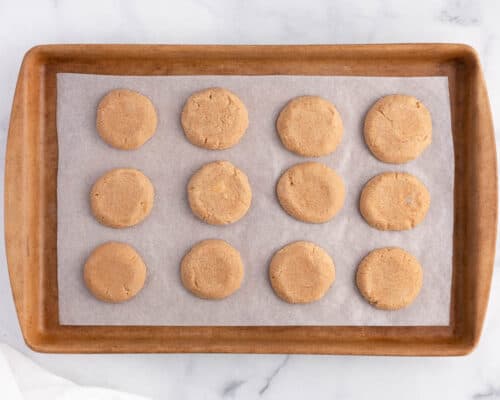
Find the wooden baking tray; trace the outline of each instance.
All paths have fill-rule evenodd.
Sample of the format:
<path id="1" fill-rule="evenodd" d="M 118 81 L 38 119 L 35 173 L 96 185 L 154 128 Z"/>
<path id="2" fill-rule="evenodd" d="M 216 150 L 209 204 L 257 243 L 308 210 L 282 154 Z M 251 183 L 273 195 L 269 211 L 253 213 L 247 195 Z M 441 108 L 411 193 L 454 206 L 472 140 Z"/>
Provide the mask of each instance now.
<path id="1" fill-rule="evenodd" d="M 153 45 L 53 45 L 35 47 L 26 54 L 19 74 L 12 110 L 7 147 L 5 183 L 5 233 L 9 273 L 19 321 L 26 343 L 34 350 L 48 352 L 217 352 L 403 355 L 462 355 L 471 351 L 479 341 L 488 300 L 494 259 L 497 216 L 497 175 L 494 133 L 488 97 L 478 57 L 473 49 L 465 45 L 443 44 L 404 44 L 396 45 L 296 46 L 175 46 Z M 272 74 L 390 76 L 448 76 L 452 111 L 452 125 L 455 155 L 454 234 L 451 322 L 449 326 L 374 327 L 366 326 L 255 326 L 251 327 L 97 326 L 62 326 L 58 320 L 57 253 L 57 186 L 58 146 L 56 126 L 56 76 L 57 72 L 124 75 L 190 75 L 209 74 L 268 75 Z"/>

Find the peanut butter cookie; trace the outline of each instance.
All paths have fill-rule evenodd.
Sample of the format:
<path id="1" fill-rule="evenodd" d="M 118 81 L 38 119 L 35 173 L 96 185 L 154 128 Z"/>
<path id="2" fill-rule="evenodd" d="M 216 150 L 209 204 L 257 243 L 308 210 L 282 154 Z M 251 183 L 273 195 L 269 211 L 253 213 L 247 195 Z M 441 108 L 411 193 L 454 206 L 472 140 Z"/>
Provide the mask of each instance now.
<path id="1" fill-rule="evenodd" d="M 363 189 L 360 198 L 360 211 L 366 222 L 377 229 L 398 231 L 412 229 L 424 219 L 430 207 L 430 195 L 428 190 L 422 182 L 411 174 L 399 172 L 388 172 L 377 175 L 368 182 Z"/>
<path id="2" fill-rule="evenodd" d="M 335 267 L 332 260 L 325 250 L 311 242 L 302 241 L 298 241 L 285 246 L 274 255 L 271 261 L 269 269 L 269 275 L 272 287 L 277 295 L 283 300 L 289 303 L 308 303 L 316 301 L 322 298 L 326 293 L 335 280 Z"/>
<path id="3" fill-rule="evenodd" d="M 248 126 L 248 113 L 246 108 L 242 101 L 234 94 L 226 89 L 218 88 L 211 88 L 195 93 L 189 97 L 184 106 L 181 117 L 181 122 L 187 139 L 193 144 L 200 147 L 213 150 L 226 149 L 232 147 L 238 143 L 244 134 Z"/>
<path id="4" fill-rule="evenodd" d="M 432 143 L 432 122 L 430 113 L 423 103 L 414 97 L 403 95 L 390 95 L 381 98 L 375 103 L 366 115 L 364 127 L 364 137 L 367 145 L 375 157 L 386 163 L 404 163 L 416 158 Z"/>
<path id="5" fill-rule="evenodd" d="M 238 251 L 226 242 L 222 240 L 203 240 L 195 245 L 184 257 L 181 264 L 181 277 L 183 285 L 191 292 L 200 298 L 209 299 L 221 299 L 229 296 L 240 288 L 244 274 L 244 269 L 242 260 Z"/>
<path id="6" fill-rule="evenodd" d="M 332 153 L 337 147 L 341 141 L 343 132 L 343 124 L 339 113 L 333 104 L 326 100 L 318 96 L 302 96 L 294 99 L 289 102 L 281 112 L 277 120 L 277 130 L 280 138 L 284 146 L 289 150 L 299 155 L 310 157 L 317 157 L 326 155 Z"/>
<path id="7" fill-rule="evenodd" d="M 190 207 L 194 214 L 202 220 L 213 225 L 220 225 L 232 223 L 242 218 L 246 213 L 250 207 L 252 196 L 251 188 L 247 177 L 243 172 L 227 161 L 217 161 L 206 164 L 191 177 L 188 184 L 188 198 Z"/>
<path id="8" fill-rule="evenodd" d="M 315 223 L 323 223 L 333 218 L 343 206 L 345 197 L 345 188 L 341 177 L 331 169 L 323 164 L 315 162 L 307 162 L 295 165 L 287 170 L 280 178 L 277 185 L 276 190 L 279 201 L 284 210 L 293 217 L 301 221 Z"/>
<path id="9" fill-rule="evenodd" d="M 92 294 L 98 299 L 106 302 L 117 303 L 128 300 L 135 296 L 143 287 L 145 282 L 147 270 L 146 266 L 140 256 L 133 247 L 127 244 L 118 242 L 109 242 L 97 247 L 91 254 L 86 261 L 84 268 L 84 280 L 87 287 Z"/>
<path id="10" fill-rule="evenodd" d="M 103 140 L 110 145 L 116 148 L 124 150 L 133 150 L 140 147 L 154 135 L 157 127 L 157 116 L 155 108 L 153 104 L 149 98 L 139 93 L 130 90 L 122 89 L 110 91 L 98 104 L 96 125 L 98 133 Z"/>
<path id="11" fill-rule="evenodd" d="M 406 307 L 412 303 L 418 295 L 422 287 L 423 275 L 421 266 L 415 257 L 403 249 L 393 247 L 377 249 L 369 253 L 361 262 L 358 267 L 356 278 L 357 285 L 362 295 L 369 303 L 378 308 L 388 310 L 397 310 Z"/>
<path id="12" fill-rule="evenodd" d="M 154 188 L 150 180 L 141 172 L 135 169 L 123 169 L 121 168 L 112 170 L 100 177 L 93 186 L 90 193 L 90 200 L 92 212 L 97 220 L 104 225 L 116 228 L 123 228 L 132 226 L 137 224 L 144 220 L 150 213 L 152 209 L 154 201 Z"/>

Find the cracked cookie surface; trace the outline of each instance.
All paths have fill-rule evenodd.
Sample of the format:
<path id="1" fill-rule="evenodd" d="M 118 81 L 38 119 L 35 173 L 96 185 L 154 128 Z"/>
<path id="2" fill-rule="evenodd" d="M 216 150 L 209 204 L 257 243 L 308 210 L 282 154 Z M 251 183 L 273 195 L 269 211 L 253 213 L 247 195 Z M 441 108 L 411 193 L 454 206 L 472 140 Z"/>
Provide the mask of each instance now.
<path id="1" fill-rule="evenodd" d="M 398 231 L 411 229 L 423 221 L 430 207 L 430 195 L 428 190 L 424 184 L 417 178 L 411 174 L 398 172 L 387 172 L 376 176 L 366 183 L 362 191 L 359 204 L 361 213 L 366 222 L 370 225 L 380 230 L 387 230 Z"/>
<path id="2" fill-rule="evenodd" d="M 181 264 L 181 280 L 186 289 L 198 297 L 205 299 L 222 299 L 228 297 L 240 288 L 244 274 L 244 266 L 239 252 L 233 247 L 223 240 L 210 239 L 201 241 L 191 248 L 187 254 L 183 257 Z"/>
<path id="3" fill-rule="evenodd" d="M 308 157 L 317 157 L 326 155 L 332 153 L 337 147 L 341 141 L 343 132 L 343 124 L 339 113 L 333 104 L 326 100 L 318 96 L 300 96 L 289 101 L 280 113 L 276 123 L 277 130 L 282 143 L 288 150 L 300 155 Z"/>
<path id="4" fill-rule="evenodd" d="M 364 137 L 367 145 L 375 157 L 386 163 L 404 163 L 417 158 L 432 142 L 432 122 L 430 113 L 423 103 L 414 97 L 396 94 L 383 97 L 376 102 L 367 113 L 364 125 Z"/>
<path id="5" fill-rule="evenodd" d="M 192 212 L 203 221 L 213 225 L 222 225 L 235 222 L 242 218 L 247 212 L 251 204 L 252 194 L 250 184 L 246 175 L 231 163 L 227 161 L 216 161 L 204 165 L 203 167 L 193 174 L 188 183 L 188 199 Z"/>
<path id="6" fill-rule="evenodd" d="M 97 247 L 87 259 L 84 268 L 84 280 L 87 287 L 92 294 L 98 299 L 106 302 L 117 303 L 129 300 L 136 295 L 143 288 L 146 278 L 147 268 L 140 256 L 133 247 L 127 244 L 119 242 L 108 242 Z"/>
<path id="7" fill-rule="evenodd" d="M 271 261 L 269 269 L 269 276 L 272 287 L 276 294 L 283 300 L 289 303 L 308 303 L 316 301 L 320 299 L 324 296 L 335 280 L 335 267 L 333 261 L 326 251 L 312 242 L 302 241 L 298 241 L 287 245 L 275 253 Z"/>
<path id="8" fill-rule="evenodd" d="M 356 277 L 356 282 L 359 290 L 363 297 L 372 305 L 377 308 L 388 310 L 396 310 L 406 307 L 412 303 L 418 295 L 422 287 L 423 277 L 422 267 L 416 258 L 408 252 L 400 248 L 393 247 L 391 248 L 382 248 L 374 250 L 367 255 L 361 262 L 358 267 Z"/>
<path id="9" fill-rule="evenodd" d="M 181 123 L 185 134 L 188 140 L 193 144 L 200 147 L 214 150 L 231 148 L 238 143 L 246 131 L 249 122 L 247 109 L 241 100 L 234 93 L 222 88 L 210 88 L 194 93 L 189 97 L 184 106 L 181 117 Z"/>
<path id="10" fill-rule="evenodd" d="M 96 219 L 104 225 L 115 228 L 123 228 L 132 226 L 137 224 L 144 220 L 150 213 L 152 209 L 154 201 L 154 188 L 150 180 L 141 172 L 135 169 L 130 169 L 120 168 L 109 171 L 98 179 L 93 186 L 90 193 L 90 202 L 92 211 Z"/>
<path id="11" fill-rule="evenodd" d="M 101 138 L 110 145 L 116 148 L 124 150 L 133 150 L 139 148 L 154 135 L 157 127 L 157 116 L 155 108 L 149 98 L 137 92 L 124 89 L 119 89 L 108 92 L 100 102 L 97 109 L 96 128 Z"/>
<path id="12" fill-rule="evenodd" d="M 303 222 L 318 223 L 323 223 L 333 218 L 340 210 L 344 204 L 345 196 L 345 188 L 342 178 L 334 171 L 325 165 L 317 162 L 307 162 L 294 165 L 283 173 L 278 182 L 276 188 L 278 199 L 283 209 L 291 216 Z"/>

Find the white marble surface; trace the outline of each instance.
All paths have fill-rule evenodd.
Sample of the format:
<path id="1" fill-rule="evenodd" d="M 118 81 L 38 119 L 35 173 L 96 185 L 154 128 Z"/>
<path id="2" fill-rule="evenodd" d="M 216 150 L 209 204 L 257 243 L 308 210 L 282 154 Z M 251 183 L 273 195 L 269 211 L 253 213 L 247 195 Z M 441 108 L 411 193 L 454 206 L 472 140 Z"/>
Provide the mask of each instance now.
<path id="1" fill-rule="evenodd" d="M 163 1 L 42 1 L 0 0 L 0 142 L 4 148 L 16 76 L 24 53 L 31 46 L 42 43 L 259 43 L 369 43 L 392 42 L 459 42 L 471 44 L 480 54 L 486 76 L 496 126 L 500 127 L 500 4 L 498 0 L 481 1 L 381 0 L 377 1 L 333 0 L 303 1 L 236 0 L 218 1 L 201 0 Z M 481 343 L 471 356 L 456 358 L 423 358 L 243 355 L 52 355 L 32 353 L 23 343 L 10 294 L 4 251 L 0 255 L 0 340 L 12 345 L 51 371 L 82 384 L 106 386 L 163 399 L 282 398 L 353 399 L 382 397 L 386 399 L 412 398 L 500 399 L 500 286 L 499 263 L 497 259 L 488 312 Z M 4 151 L 0 162 L 3 166 Z"/>

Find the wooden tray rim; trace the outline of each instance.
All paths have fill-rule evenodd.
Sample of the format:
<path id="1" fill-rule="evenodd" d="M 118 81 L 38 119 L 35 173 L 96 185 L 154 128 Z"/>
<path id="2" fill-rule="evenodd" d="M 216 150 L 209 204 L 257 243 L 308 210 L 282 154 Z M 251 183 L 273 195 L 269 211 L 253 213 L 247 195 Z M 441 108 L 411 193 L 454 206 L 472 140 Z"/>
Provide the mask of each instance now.
<path id="1" fill-rule="evenodd" d="M 5 181 L 5 236 L 10 279 L 19 320 L 25 341 L 33 350 L 55 352 L 184 352 L 317 353 L 338 354 L 459 355 L 472 351 L 480 337 L 489 292 L 495 249 L 497 210 L 497 172 L 492 119 L 485 86 L 477 53 L 467 45 L 443 44 L 381 44 L 377 45 L 293 45 L 284 46 L 194 45 L 44 45 L 35 47 L 27 52 L 21 68 L 13 104 L 7 149 Z M 124 57 L 130 59 L 130 66 L 158 56 L 199 59 L 201 54 L 228 62 L 244 56 L 249 63 L 261 61 L 262 57 L 281 58 L 293 62 L 299 56 L 307 58 L 313 64 L 316 59 L 335 58 L 345 61 L 345 75 L 361 75 L 348 63 L 371 63 L 393 56 L 396 67 L 401 60 L 410 60 L 418 64 L 424 54 L 456 67 L 469 69 L 475 75 L 475 85 L 468 94 L 474 97 L 477 116 L 471 120 L 471 128 L 482 133 L 481 140 L 487 142 L 475 151 L 480 155 L 484 155 L 489 164 L 479 178 L 477 200 L 483 207 L 478 207 L 473 216 L 484 223 L 481 236 L 484 241 L 483 253 L 476 268 L 481 272 L 473 288 L 474 309 L 466 329 L 459 329 L 455 326 L 443 327 L 426 327 L 426 333 L 418 337 L 420 344 L 398 339 L 402 335 L 410 339 L 415 337 L 412 333 L 416 327 L 355 327 L 359 335 L 374 339 L 360 343 L 350 339 L 350 327 L 335 327 L 335 339 L 342 341 L 336 344 L 322 331 L 323 327 L 230 327 L 231 334 L 222 341 L 217 336 L 217 329 L 225 329 L 229 327 L 210 327 L 183 339 L 183 332 L 176 332 L 176 344 L 168 343 L 168 327 L 112 327 L 83 327 L 58 326 L 49 330 L 33 317 L 37 311 L 23 297 L 35 283 L 30 280 L 30 269 L 37 268 L 43 260 L 37 248 L 30 249 L 31 238 L 21 228 L 28 215 L 40 221 L 40 215 L 26 207 L 29 199 L 36 205 L 36 192 L 41 186 L 34 187 L 30 197 L 22 198 L 19 189 L 27 178 L 26 171 L 27 165 L 19 157 L 31 130 L 25 119 L 31 109 L 41 112 L 27 94 L 33 81 L 43 84 L 41 77 L 52 63 L 64 63 L 71 59 L 78 60 L 77 68 L 88 66 L 97 59 L 106 60 L 110 63 Z M 296 341 L 287 338 L 283 343 L 272 342 L 268 343 L 259 339 L 266 330 L 278 336 L 280 332 L 296 333 Z M 310 343 L 301 328 L 318 335 L 318 343 Z M 100 336 L 101 343 L 91 343 L 93 336 L 87 332 L 88 328 Z M 40 154 L 30 153 L 30 160 L 35 166 Z M 68 338 L 80 338 L 73 343 L 65 343 Z M 148 344 L 144 335 L 150 336 L 152 345 Z M 39 165 L 39 174 L 43 173 L 43 165 Z M 159 66 L 158 75 L 165 74 Z M 103 73 L 108 73 L 104 62 Z M 200 341 L 192 340 L 198 336 Z"/>

